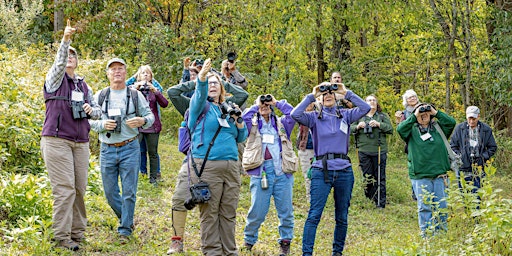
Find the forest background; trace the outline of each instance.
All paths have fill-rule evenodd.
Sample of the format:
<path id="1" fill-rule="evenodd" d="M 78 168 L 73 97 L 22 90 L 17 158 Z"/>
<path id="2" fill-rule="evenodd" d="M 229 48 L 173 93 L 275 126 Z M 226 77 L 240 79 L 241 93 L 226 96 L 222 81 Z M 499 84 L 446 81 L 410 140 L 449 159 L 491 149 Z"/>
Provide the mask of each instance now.
<path id="1" fill-rule="evenodd" d="M 422 102 L 430 102 L 452 115 L 460 122 L 464 120 L 466 107 L 473 104 L 481 108 L 481 120 L 492 126 L 500 147 L 492 167 L 498 170 L 497 180 L 509 180 L 512 175 L 512 141 L 512 50 L 512 2 L 504 0 L 423 0 L 377 1 L 369 0 L 267 1 L 255 0 L 233 1 L 144 0 L 140 1 L 80 0 L 72 1 L 54 0 L 0 0 L 0 179 L 0 244 L 7 253 L 20 251 L 32 254 L 37 247 L 46 254 L 51 218 L 51 193 L 39 150 L 40 133 L 44 117 L 44 104 L 41 93 L 45 74 L 52 63 L 67 19 L 77 28 L 72 44 L 79 52 L 79 73 L 95 91 L 108 85 L 104 70 L 107 59 L 115 56 L 123 58 L 128 62 L 129 74 L 133 74 L 141 64 L 149 64 L 165 89 L 179 82 L 184 58 L 200 59 L 213 58 L 216 69 L 229 52 L 237 52 L 237 67 L 249 81 L 250 103 L 259 94 L 272 92 L 277 98 L 285 98 L 294 106 L 317 84 L 328 79 L 332 71 L 340 71 L 346 86 L 361 96 L 376 94 L 385 112 L 393 116 L 395 111 L 403 109 L 401 96 L 406 89 L 414 89 Z M 500 189 L 486 191 L 493 202 L 491 221 L 477 231 L 498 229 L 501 233 L 480 237 L 476 251 L 499 253 L 510 252 L 512 218 L 505 213 L 510 213 L 510 199 L 499 197 Z M 164 125 L 162 143 L 175 146 L 175 136 L 181 117 L 173 108 L 163 111 Z M 102 195 L 97 169 L 96 143 L 92 143 L 90 189 L 92 195 Z M 403 164 L 402 144 L 395 134 L 391 139 L 391 154 Z M 168 169 L 176 170 L 177 157 Z M 510 186 L 503 182 L 505 191 L 510 194 Z M 171 155 L 178 154 L 171 150 L 161 149 Z M 471 236 L 468 243 L 478 236 Z M 175 184 L 168 180 L 170 188 Z M 433 249 L 427 246 L 425 253 Z"/>

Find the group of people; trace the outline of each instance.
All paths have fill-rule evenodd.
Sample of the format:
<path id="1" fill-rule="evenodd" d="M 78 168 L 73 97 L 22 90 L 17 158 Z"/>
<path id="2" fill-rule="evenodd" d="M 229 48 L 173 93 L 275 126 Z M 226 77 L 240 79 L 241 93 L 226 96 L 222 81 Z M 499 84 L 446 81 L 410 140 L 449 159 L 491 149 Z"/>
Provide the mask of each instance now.
<path id="1" fill-rule="evenodd" d="M 271 94 L 259 95 L 251 106 L 246 107 L 248 81 L 236 70 L 235 55 L 228 55 L 219 72 L 212 68 L 212 61 L 184 59 L 184 71 L 180 83 L 167 89 L 168 98 L 184 119 L 182 128 L 189 136 L 189 146 L 178 174 L 172 200 L 172 237 L 168 254 L 182 253 L 187 212 L 197 205 L 200 213 L 201 249 L 204 255 L 238 255 L 235 237 L 236 218 L 242 174 L 250 175 L 251 206 L 247 214 L 243 249 L 251 251 L 257 242 L 259 230 L 267 215 L 273 197 L 279 221 L 279 255 L 289 255 L 294 231 L 293 195 L 294 175 L 300 162 L 310 206 L 303 231 L 302 255 L 312 255 L 318 226 L 329 195 L 334 190 L 335 224 L 332 255 L 342 255 L 348 228 L 348 214 L 354 182 L 352 160 L 348 157 L 350 136 L 354 135 L 358 161 L 365 180 L 364 193 L 379 209 L 386 206 L 386 188 L 387 136 L 394 132 L 389 116 L 383 112 L 375 94 L 363 99 L 343 85 L 340 72 L 333 72 L 330 82 L 319 83 L 295 108 L 284 99 L 278 100 Z M 95 94 L 80 76 L 75 73 L 78 63 L 77 51 L 69 44 L 75 30 L 68 21 L 55 61 L 46 77 L 44 88 L 46 115 L 41 138 L 41 149 L 54 195 L 53 220 L 54 238 L 60 247 L 77 251 L 83 239 L 87 221 L 84 198 L 87 181 L 90 129 L 98 132 L 100 143 L 100 167 L 106 199 L 120 222 L 117 230 L 121 244 L 128 242 L 134 230 L 133 223 L 139 172 L 148 175 L 145 160 L 149 154 L 149 181 L 156 185 L 160 175 L 160 159 L 158 153 L 159 134 L 162 129 L 159 109 L 167 107 L 169 102 L 162 93 L 163 89 L 155 79 L 149 66 L 142 66 L 135 75 L 127 80 L 127 63 L 117 57 L 107 61 L 106 72 L 110 85 Z M 473 105 L 466 110 L 467 121 L 458 125 L 452 117 L 428 103 L 420 103 L 415 92 L 409 89 L 403 96 L 405 111 L 395 113 L 398 134 L 406 143 L 409 173 L 414 193 L 417 197 L 419 226 L 424 237 L 430 229 L 446 229 L 446 215 L 443 211 L 436 220 L 433 212 L 446 207 L 445 192 L 446 171 L 450 169 L 449 150 L 461 155 L 463 163 L 456 174 L 471 184 L 473 193 L 480 187 L 486 172 L 481 169 L 497 150 L 490 126 L 479 120 L 481 111 Z M 297 140 L 298 160 L 290 138 L 296 123 L 299 128 Z M 456 128 L 449 145 L 446 140 Z"/>

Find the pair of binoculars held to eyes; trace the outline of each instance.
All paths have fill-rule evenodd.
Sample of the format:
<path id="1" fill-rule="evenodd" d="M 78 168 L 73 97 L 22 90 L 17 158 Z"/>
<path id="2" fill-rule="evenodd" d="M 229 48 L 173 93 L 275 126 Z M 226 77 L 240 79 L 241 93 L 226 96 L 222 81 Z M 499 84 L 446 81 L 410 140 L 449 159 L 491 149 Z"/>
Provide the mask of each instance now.
<path id="1" fill-rule="evenodd" d="M 319 86 L 319 91 L 322 92 L 326 92 L 326 91 L 330 92 L 338 90 L 338 85 L 336 84 L 331 84 L 329 85 L 323 85 Z"/>
<path id="2" fill-rule="evenodd" d="M 272 102 L 272 96 L 269 94 L 265 95 L 261 95 L 260 98 L 261 103 Z"/>

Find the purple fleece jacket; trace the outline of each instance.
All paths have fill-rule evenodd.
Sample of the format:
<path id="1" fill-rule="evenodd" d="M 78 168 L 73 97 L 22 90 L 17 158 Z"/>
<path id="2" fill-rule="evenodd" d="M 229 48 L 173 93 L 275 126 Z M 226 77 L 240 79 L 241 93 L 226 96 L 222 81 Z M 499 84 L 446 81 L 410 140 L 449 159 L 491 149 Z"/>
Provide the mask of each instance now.
<path id="1" fill-rule="evenodd" d="M 291 119 L 290 113 L 294 107 L 285 100 L 281 100 L 276 102 L 276 107 L 285 115 L 281 119 L 281 123 L 282 123 L 288 138 L 290 140 L 291 133 L 295 125 L 295 120 Z M 243 117 L 244 121 L 245 121 L 248 133 L 250 133 L 252 126 L 252 119 L 254 115 L 258 113 L 259 109 L 258 105 L 253 105 L 248 109 L 244 112 Z M 254 169 L 246 171 L 250 175 L 256 176 L 260 176 L 261 172 L 262 166 L 260 166 Z M 279 132 L 274 118 L 271 118 L 272 125 L 277 132 Z M 258 120 L 258 128 L 261 129 L 262 125 L 262 117 L 260 116 Z M 280 147 L 282 151 L 282 146 L 280 143 Z M 288 177 L 293 174 L 287 174 Z M 272 115 L 276 115 L 273 112 Z"/>
<path id="2" fill-rule="evenodd" d="M 319 111 L 305 112 L 306 108 L 310 103 L 315 102 L 315 98 L 313 94 L 306 95 L 302 102 L 293 109 L 291 113 L 292 118 L 300 124 L 307 126 L 311 129 L 312 137 L 314 147 L 315 157 L 329 153 L 342 154 L 348 154 L 350 138 L 350 124 L 360 119 L 370 111 L 370 106 L 356 94 L 349 90 L 346 94 L 345 98 L 353 103 L 357 107 L 350 109 L 339 108 L 342 118 L 338 118 L 336 114 L 336 107 L 323 107 L 322 118 L 318 119 Z M 348 160 L 339 158 L 327 160 L 327 168 L 330 170 L 341 170 L 352 166 Z M 321 159 L 312 164 L 313 167 L 323 168 Z M 346 133 L 342 132 L 341 127 L 343 121 L 346 125 Z"/>

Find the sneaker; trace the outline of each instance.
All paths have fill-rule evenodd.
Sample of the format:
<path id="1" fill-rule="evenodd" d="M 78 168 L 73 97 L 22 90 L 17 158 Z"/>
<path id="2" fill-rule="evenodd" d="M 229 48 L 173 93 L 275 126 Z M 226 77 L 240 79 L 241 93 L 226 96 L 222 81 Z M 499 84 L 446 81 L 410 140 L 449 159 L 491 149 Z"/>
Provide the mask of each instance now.
<path id="1" fill-rule="evenodd" d="M 67 249 L 74 251 L 75 251 L 79 250 L 79 246 L 75 241 L 71 240 L 59 240 L 58 243 L 57 247 Z"/>
<path id="2" fill-rule="evenodd" d="M 280 256 L 290 255 L 290 240 L 281 240 L 280 243 Z"/>
<path id="3" fill-rule="evenodd" d="M 128 236 L 124 235 L 119 235 L 119 243 L 123 245 L 128 243 L 130 239 Z"/>
<path id="4" fill-rule="evenodd" d="M 247 251 L 251 251 L 254 245 L 252 244 L 250 244 L 246 242 L 244 243 L 244 247 L 243 249 Z"/>
<path id="5" fill-rule="evenodd" d="M 85 241 L 84 237 L 76 237 L 78 238 L 71 237 L 71 239 L 75 242 L 79 244 Z"/>
<path id="6" fill-rule="evenodd" d="M 179 236 L 174 236 L 173 238 L 172 236 L 172 241 L 169 249 L 167 252 L 168 255 L 178 253 L 183 253 L 183 242 L 181 237 Z"/>

